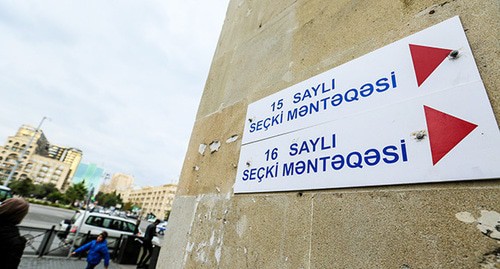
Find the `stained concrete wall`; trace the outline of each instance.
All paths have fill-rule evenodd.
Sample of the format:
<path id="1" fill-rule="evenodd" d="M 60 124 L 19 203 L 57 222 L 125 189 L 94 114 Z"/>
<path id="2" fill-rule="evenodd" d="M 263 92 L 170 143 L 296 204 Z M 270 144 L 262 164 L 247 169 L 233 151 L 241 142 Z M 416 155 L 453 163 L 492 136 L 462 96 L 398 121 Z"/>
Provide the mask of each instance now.
<path id="1" fill-rule="evenodd" d="M 433 268 L 499 268 L 500 210 L 500 179 L 434 184 L 423 184 L 313 191 L 257 194 L 233 194 L 233 190 L 246 111 L 248 104 L 454 16 L 460 16 L 498 122 L 500 118 L 499 62 L 500 46 L 500 1 L 496 0 L 399 0 L 360 1 L 334 0 L 298 0 L 254 1 L 232 0 L 229 5 L 225 21 L 198 112 L 185 161 L 167 232 L 157 268 Z"/>

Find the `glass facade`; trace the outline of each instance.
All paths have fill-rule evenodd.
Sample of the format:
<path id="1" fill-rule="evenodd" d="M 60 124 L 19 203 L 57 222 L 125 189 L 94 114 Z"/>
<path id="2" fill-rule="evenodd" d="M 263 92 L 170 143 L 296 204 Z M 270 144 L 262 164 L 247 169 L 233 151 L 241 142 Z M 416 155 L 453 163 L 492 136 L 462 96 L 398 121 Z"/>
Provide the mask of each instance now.
<path id="1" fill-rule="evenodd" d="M 104 171 L 103 169 L 99 167 L 95 164 L 89 163 L 91 164 L 80 163 L 73 178 L 72 184 L 76 184 L 85 181 L 85 185 L 89 191 L 93 186 L 94 190 L 94 194 L 96 194 L 101 182 Z"/>

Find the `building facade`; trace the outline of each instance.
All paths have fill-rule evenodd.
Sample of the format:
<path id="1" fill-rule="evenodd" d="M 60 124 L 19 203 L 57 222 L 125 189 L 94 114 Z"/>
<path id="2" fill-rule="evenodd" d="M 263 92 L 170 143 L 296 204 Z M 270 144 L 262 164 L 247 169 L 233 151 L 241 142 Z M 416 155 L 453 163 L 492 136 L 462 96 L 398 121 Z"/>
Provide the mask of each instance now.
<path id="1" fill-rule="evenodd" d="M 83 154 L 81 150 L 74 148 L 69 148 L 51 144 L 48 149 L 48 156 L 53 159 L 61 161 L 69 165 L 69 169 L 68 179 L 72 179 L 74 176 L 78 168 L 82 158 Z M 72 180 L 67 180 L 62 188 L 65 190 L 70 186 Z"/>
<path id="2" fill-rule="evenodd" d="M 108 181 L 103 182 L 103 183 L 98 190 L 104 193 L 111 193 L 115 191 L 122 194 L 122 198 L 123 200 L 123 195 L 126 195 L 127 191 L 131 190 L 133 186 L 134 182 L 134 178 L 133 176 L 121 173 L 114 173 Z"/>
<path id="3" fill-rule="evenodd" d="M 149 213 L 153 213 L 157 218 L 162 219 L 166 218 L 166 212 L 172 210 L 172 204 L 174 200 L 177 189 L 177 185 L 173 184 L 167 184 L 163 185 L 154 187 L 145 187 L 138 190 L 132 190 L 128 191 L 120 192 L 121 196 L 125 203 L 128 202 L 137 205 L 141 208 L 142 217 Z"/>
<path id="4" fill-rule="evenodd" d="M 5 145 L 0 147 L 0 175 L 2 179 L 6 179 L 18 160 L 19 164 L 11 180 L 16 180 L 29 178 L 36 184 L 53 183 L 59 190 L 63 191 L 67 188 L 71 178 L 74 173 L 74 167 L 78 166 L 82 157 L 82 152 L 74 148 L 66 148 L 50 144 L 41 129 L 36 133 L 36 129 L 27 125 L 22 125 L 17 132 L 16 135 L 8 137 Z M 21 161 L 19 160 L 24 149 L 26 149 Z M 26 147 L 32 139 L 31 144 L 27 150 Z"/>
<path id="5" fill-rule="evenodd" d="M 99 189 L 102 182 L 102 178 L 104 173 L 104 170 L 95 164 L 91 163 L 90 164 L 80 163 L 72 180 L 72 183 L 75 184 L 83 182 L 88 190 L 94 189 L 94 195 L 97 191 Z"/>
<path id="6" fill-rule="evenodd" d="M 283 141 L 285 136 L 298 142 L 305 138 L 295 133 L 245 143 L 245 125 L 255 124 L 254 131 L 269 134 L 266 129 L 272 124 L 282 127 L 277 110 L 283 105 L 306 108 L 309 100 L 332 100 L 345 92 L 352 105 L 375 102 L 358 95 L 350 99 L 346 92 L 352 87 L 359 89 L 368 83 L 367 75 L 375 79 L 389 68 L 385 59 L 370 62 L 370 68 L 359 65 L 348 72 L 356 82 L 336 74 L 324 76 L 319 75 L 354 61 L 361 63 L 382 48 L 449 19 L 458 16 L 463 27 L 458 33 L 467 37 L 472 53 L 464 46 L 443 46 L 448 40 L 433 41 L 446 35 L 436 34 L 433 40 L 414 38 L 416 44 L 446 49 L 442 65 L 451 67 L 434 77 L 436 84 L 449 78 L 459 81 L 470 76 L 468 72 L 447 72 L 464 60 L 474 60 L 498 126 L 500 115 L 500 62 L 497 55 L 500 50 L 500 2 L 496 0 L 442 0 L 318 1 L 252 1 L 230 0 L 226 16 L 200 103 L 179 182 L 179 186 L 158 262 L 157 268 L 448 268 L 499 268 L 500 179 L 496 178 L 482 179 L 482 170 L 467 166 L 467 170 L 477 171 L 476 178 L 460 181 L 279 191 L 235 193 L 235 184 L 242 181 L 237 172 L 243 167 L 254 168 L 255 160 L 240 160 L 240 154 L 250 146 L 268 141 Z M 367 120 L 364 124 L 373 128 L 368 130 L 333 126 L 345 118 L 314 126 L 333 132 L 349 130 L 363 137 L 362 141 L 373 141 L 387 135 L 386 125 L 378 126 Z M 405 63 L 407 77 L 413 79 L 413 89 L 417 88 L 409 47 L 405 40 L 403 51 L 387 56 L 387 60 L 396 58 Z M 286 186 L 292 179 L 271 177 L 262 178 L 262 170 L 253 170 L 246 182 L 258 187 L 259 181 Z M 335 172 L 325 172 L 329 182 L 366 180 L 366 172 L 344 177 Z M 255 149 L 255 158 L 269 158 L 269 167 L 277 162 L 267 149 L 284 145 L 270 142 L 264 147 Z M 429 136 L 414 139 L 411 132 L 405 131 L 403 135 L 408 143 L 422 148 L 429 145 Z M 303 184 L 314 181 L 322 171 L 313 172 L 300 170 L 300 177 L 293 178 Z M 301 83 L 313 77 L 321 77 L 327 82 L 337 78 L 335 91 L 320 84 Z M 358 144 L 341 145 L 327 152 L 327 156 L 359 150 Z M 466 93 L 456 91 L 441 100 L 450 108 L 459 106 L 455 101 Z M 329 112 L 328 120 L 344 111 L 359 112 L 351 107 L 338 107 Z M 296 91 L 296 104 L 292 103 L 293 93 L 285 97 L 277 93 L 290 88 Z M 295 154 L 290 148 L 281 147 L 277 159 Z M 381 178 L 392 176 L 385 167 L 378 171 Z M 465 161 L 476 158 L 478 154 L 458 155 Z M 204 151 L 208 144 L 217 146 L 217 150 Z M 256 121 L 273 112 L 277 117 Z M 427 128 L 424 123 L 415 127 L 415 132 Z M 369 166 L 352 171 L 374 171 Z M 498 161 L 498 153 L 487 156 Z M 416 91 L 423 94 L 426 88 L 421 87 Z M 398 180 L 410 176 L 397 174 Z M 467 85 L 463 85 L 467 92 L 473 89 Z M 390 106 L 384 98 L 380 104 Z M 400 120 L 410 125 L 415 121 Z M 312 156 L 307 151 L 301 156 Z"/>

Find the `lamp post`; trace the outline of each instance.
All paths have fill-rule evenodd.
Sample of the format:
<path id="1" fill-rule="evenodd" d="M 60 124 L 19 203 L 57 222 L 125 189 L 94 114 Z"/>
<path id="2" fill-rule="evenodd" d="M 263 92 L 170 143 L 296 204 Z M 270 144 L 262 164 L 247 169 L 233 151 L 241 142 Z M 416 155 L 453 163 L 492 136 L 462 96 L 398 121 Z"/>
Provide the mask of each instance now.
<path id="1" fill-rule="evenodd" d="M 31 145 L 42 125 L 45 120 L 50 118 L 44 116 L 40 122 L 33 135 L 30 139 L 28 143 L 21 153 L 19 157 L 16 161 L 14 166 L 11 170 L 6 180 L 4 181 L 3 186 L 7 186 L 20 164 L 22 159 Z"/>

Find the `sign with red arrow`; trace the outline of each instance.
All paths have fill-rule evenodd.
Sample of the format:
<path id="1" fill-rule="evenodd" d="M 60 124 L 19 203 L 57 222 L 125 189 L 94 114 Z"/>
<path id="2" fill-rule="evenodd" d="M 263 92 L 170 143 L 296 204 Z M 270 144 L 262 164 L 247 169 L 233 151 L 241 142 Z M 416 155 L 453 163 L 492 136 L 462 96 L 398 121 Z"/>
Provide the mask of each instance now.
<path id="1" fill-rule="evenodd" d="M 437 110 L 424 105 L 424 108 L 426 120 L 432 158 L 434 165 L 440 160 L 477 127 L 477 125 Z"/>
<path id="2" fill-rule="evenodd" d="M 483 179 L 500 177 L 500 133 L 474 59 L 458 16 L 434 26 L 278 92 L 249 105 L 234 189 L 235 193 L 334 188 Z"/>
<path id="3" fill-rule="evenodd" d="M 437 48 L 412 44 L 409 44 L 412 59 L 416 77 L 418 86 L 420 86 L 434 71 L 443 61 L 449 57 L 452 50 L 448 49 Z"/>

